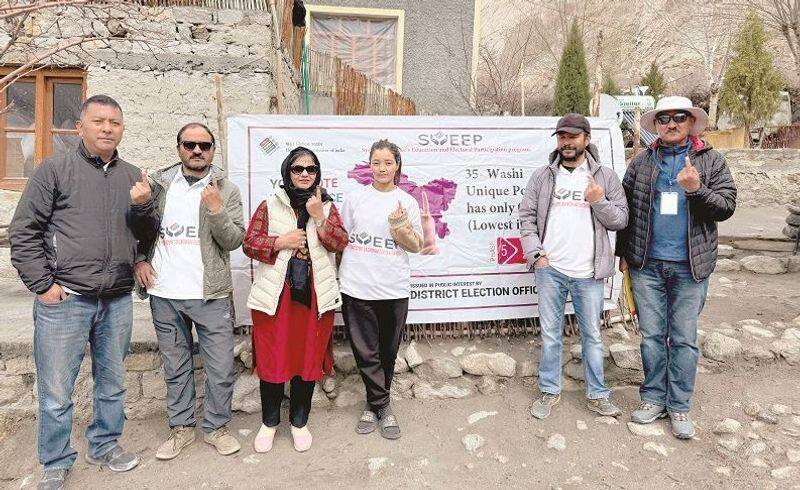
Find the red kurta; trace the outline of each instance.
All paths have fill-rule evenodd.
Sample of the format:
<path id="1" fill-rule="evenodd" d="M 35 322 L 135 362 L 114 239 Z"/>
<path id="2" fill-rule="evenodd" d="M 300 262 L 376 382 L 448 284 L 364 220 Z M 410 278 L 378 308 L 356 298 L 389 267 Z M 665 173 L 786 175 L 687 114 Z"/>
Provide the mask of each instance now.
<path id="1" fill-rule="evenodd" d="M 252 339 L 256 372 L 261 380 L 273 383 L 289 382 L 296 375 L 307 381 L 320 380 L 324 373 L 333 373 L 333 361 L 331 337 L 335 312 L 329 311 L 318 318 L 316 293 L 312 285 L 310 308 L 291 300 L 290 286 L 285 282 L 275 315 L 271 316 L 256 310 L 252 311 L 253 324 Z M 274 265 L 278 251 L 275 247 L 276 236 L 268 236 L 268 211 L 266 202 L 262 202 L 252 218 L 244 239 L 243 250 L 249 258 Z M 348 239 L 337 210 L 333 205 L 323 227 L 326 237 L 319 240 L 328 252 L 341 252 L 347 244 Z"/>

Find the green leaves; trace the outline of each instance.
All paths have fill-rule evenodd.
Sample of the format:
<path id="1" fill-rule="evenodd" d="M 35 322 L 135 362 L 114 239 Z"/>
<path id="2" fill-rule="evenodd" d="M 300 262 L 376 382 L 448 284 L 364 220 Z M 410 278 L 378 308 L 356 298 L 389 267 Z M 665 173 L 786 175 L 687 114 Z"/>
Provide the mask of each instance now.
<path id="1" fill-rule="evenodd" d="M 572 112 L 588 115 L 589 111 L 590 98 L 588 74 L 582 37 L 576 21 L 573 21 L 566 43 L 562 52 L 556 84 L 554 102 L 554 116 L 560 116 Z"/>
<path id="2" fill-rule="evenodd" d="M 647 95 L 651 95 L 657 100 L 663 96 L 666 91 L 666 82 L 663 75 L 654 61 L 652 62 L 649 71 L 641 80 L 639 84 L 648 87 Z"/>
<path id="3" fill-rule="evenodd" d="M 726 73 L 721 91 L 719 104 L 722 111 L 728 114 L 735 124 L 744 126 L 748 130 L 757 123 L 768 121 L 777 109 L 779 102 L 779 92 L 783 87 L 783 79 L 774 66 L 772 54 L 767 46 L 768 38 L 762 21 L 755 12 L 751 11 L 741 27 L 735 42 L 735 55 Z"/>

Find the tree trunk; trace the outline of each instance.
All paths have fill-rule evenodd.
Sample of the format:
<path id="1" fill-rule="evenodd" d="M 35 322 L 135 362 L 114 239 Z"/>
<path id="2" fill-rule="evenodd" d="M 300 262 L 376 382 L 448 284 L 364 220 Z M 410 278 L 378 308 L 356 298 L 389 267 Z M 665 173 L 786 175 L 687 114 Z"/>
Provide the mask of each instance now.
<path id="1" fill-rule="evenodd" d="M 718 108 L 719 96 L 720 88 L 712 88 L 710 93 L 709 104 L 709 123 L 708 125 L 709 129 L 717 129 Z"/>

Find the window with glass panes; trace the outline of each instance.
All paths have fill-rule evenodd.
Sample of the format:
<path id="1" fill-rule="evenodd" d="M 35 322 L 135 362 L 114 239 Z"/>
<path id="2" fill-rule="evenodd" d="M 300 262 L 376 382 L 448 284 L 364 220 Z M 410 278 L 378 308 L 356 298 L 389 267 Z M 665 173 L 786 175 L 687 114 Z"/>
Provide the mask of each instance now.
<path id="1" fill-rule="evenodd" d="M 312 11 L 311 22 L 310 48 L 341 59 L 380 84 L 393 89 L 397 87 L 397 55 L 398 20 L 394 18 L 376 18 L 316 13 Z"/>
<path id="2" fill-rule="evenodd" d="M 42 160 L 56 153 L 70 150 L 79 143 L 75 122 L 79 117 L 80 108 L 85 96 L 85 73 L 81 70 L 42 69 L 34 72 L 9 84 L 0 94 L 0 188 L 11 189 L 21 189 L 36 167 Z M 11 69 L 0 69 L 0 76 L 9 73 Z"/>

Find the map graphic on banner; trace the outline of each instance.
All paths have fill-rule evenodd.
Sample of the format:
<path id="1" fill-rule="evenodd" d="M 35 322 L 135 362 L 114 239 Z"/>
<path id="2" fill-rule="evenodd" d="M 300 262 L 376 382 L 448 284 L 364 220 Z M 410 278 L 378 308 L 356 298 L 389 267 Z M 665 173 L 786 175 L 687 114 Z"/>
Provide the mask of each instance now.
<path id="1" fill-rule="evenodd" d="M 411 256 L 412 277 L 408 323 L 429 323 L 520 318 L 538 316 L 535 279 L 524 259 L 520 241 L 518 208 L 528 180 L 535 169 L 548 163 L 549 153 L 556 147 L 552 133 L 558 118 L 337 116 L 236 116 L 228 119 L 228 157 L 229 177 L 242 190 L 246 219 L 281 185 L 280 166 L 289 151 L 300 145 L 315 151 L 320 161 L 323 185 L 339 209 L 350 191 L 372 183 L 368 151 L 373 142 L 385 138 L 399 145 L 402 151 L 402 173 L 398 186 L 415 198 L 420 207 L 424 232 L 423 252 Z M 591 119 L 593 143 L 598 147 L 601 163 L 614 169 L 621 177 L 626 167 L 621 131 L 614 120 Z M 232 256 L 234 295 L 238 324 L 252 323 L 246 301 L 256 264 L 237 250 Z M 619 276 L 607 280 L 605 295 L 607 309 L 615 306 L 621 282 Z M 370 238 L 351 236 L 352 243 L 359 243 Z"/>

